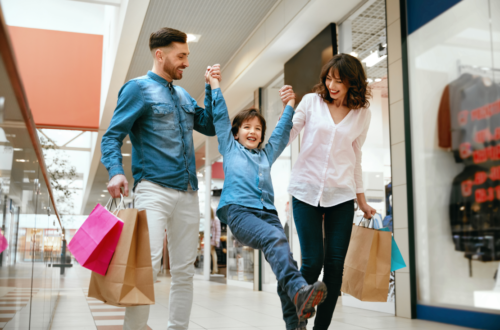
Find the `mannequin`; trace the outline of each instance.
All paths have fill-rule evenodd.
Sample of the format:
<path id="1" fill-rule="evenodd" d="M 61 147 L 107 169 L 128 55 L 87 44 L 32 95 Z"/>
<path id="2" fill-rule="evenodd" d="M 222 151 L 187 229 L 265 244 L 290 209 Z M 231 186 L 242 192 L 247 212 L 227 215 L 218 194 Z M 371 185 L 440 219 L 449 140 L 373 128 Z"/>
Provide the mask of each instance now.
<path id="1" fill-rule="evenodd" d="M 213 267 L 212 274 L 218 274 L 218 262 L 216 250 L 220 245 L 221 228 L 220 221 L 214 214 L 213 209 L 211 209 L 211 252 L 213 264 Z"/>

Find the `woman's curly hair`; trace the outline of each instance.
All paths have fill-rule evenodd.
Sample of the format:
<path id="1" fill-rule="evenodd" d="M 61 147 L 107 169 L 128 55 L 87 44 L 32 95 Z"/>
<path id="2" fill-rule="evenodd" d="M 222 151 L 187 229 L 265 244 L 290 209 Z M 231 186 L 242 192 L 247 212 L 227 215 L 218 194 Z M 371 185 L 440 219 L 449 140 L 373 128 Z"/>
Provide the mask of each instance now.
<path id="1" fill-rule="evenodd" d="M 366 74 L 360 61 L 356 57 L 346 54 L 341 53 L 336 55 L 322 67 L 320 78 L 320 83 L 314 87 L 314 91 L 320 95 L 324 101 L 329 103 L 333 101 L 331 97 L 325 82 L 327 76 L 331 71 L 332 77 L 336 69 L 337 70 L 342 81 L 348 89 L 346 97 L 346 106 L 350 109 L 368 108 L 370 105 L 368 99 L 372 96 L 370 87 L 368 85 Z"/>

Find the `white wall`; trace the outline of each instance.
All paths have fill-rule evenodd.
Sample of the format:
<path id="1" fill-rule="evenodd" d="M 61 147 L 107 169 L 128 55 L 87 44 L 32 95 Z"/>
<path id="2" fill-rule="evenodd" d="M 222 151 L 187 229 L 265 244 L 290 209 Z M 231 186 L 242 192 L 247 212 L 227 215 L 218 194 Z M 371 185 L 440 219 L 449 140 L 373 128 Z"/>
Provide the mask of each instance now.
<path id="1" fill-rule="evenodd" d="M 71 32 L 102 35 L 104 31 L 104 6 L 94 4 L 75 1 L 61 0 L 0 0 L 6 21 L 7 25 L 30 28 L 53 30 Z"/>

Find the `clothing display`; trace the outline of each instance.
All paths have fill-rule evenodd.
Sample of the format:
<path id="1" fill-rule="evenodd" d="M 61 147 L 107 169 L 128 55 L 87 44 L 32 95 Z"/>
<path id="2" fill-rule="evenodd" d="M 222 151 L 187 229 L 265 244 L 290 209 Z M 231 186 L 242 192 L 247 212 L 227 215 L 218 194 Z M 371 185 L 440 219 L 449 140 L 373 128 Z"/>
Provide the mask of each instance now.
<path id="1" fill-rule="evenodd" d="M 296 138 L 303 128 L 300 153 L 296 162 L 293 167 L 288 192 L 296 198 L 311 205 L 327 207 L 334 206 L 356 198 L 356 193 L 364 193 L 362 178 L 362 171 L 361 164 L 362 154 L 361 149 L 366 139 L 371 117 L 371 109 L 352 109 L 341 122 L 335 124 L 330 113 L 328 106 L 316 92 L 305 95 L 295 111 L 289 144 Z"/>
<path id="2" fill-rule="evenodd" d="M 456 163 L 462 163 L 466 166 L 453 180 L 450 199 L 449 213 L 452 234 L 456 251 L 465 251 L 465 257 L 475 260 L 486 261 L 500 260 L 500 86 L 489 79 L 465 73 L 446 87 L 443 93 L 438 114 L 438 134 L 439 146 L 452 150 Z"/>

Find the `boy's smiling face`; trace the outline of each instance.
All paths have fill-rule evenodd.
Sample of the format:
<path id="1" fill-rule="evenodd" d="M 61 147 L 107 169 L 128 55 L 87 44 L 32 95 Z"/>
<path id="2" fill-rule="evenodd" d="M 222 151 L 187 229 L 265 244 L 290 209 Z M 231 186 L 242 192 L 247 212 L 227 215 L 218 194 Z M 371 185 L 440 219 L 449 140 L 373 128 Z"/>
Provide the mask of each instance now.
<path id="1" fill-rule="evenodd" d="M 262 125 L 258 117 L 254 117 L 247 120 L 242 123 L 242 124 L 239 128 L 238 133 L 234 137 L 238 142 L 248 149 L 256 149 L 262 141 Z"/>

